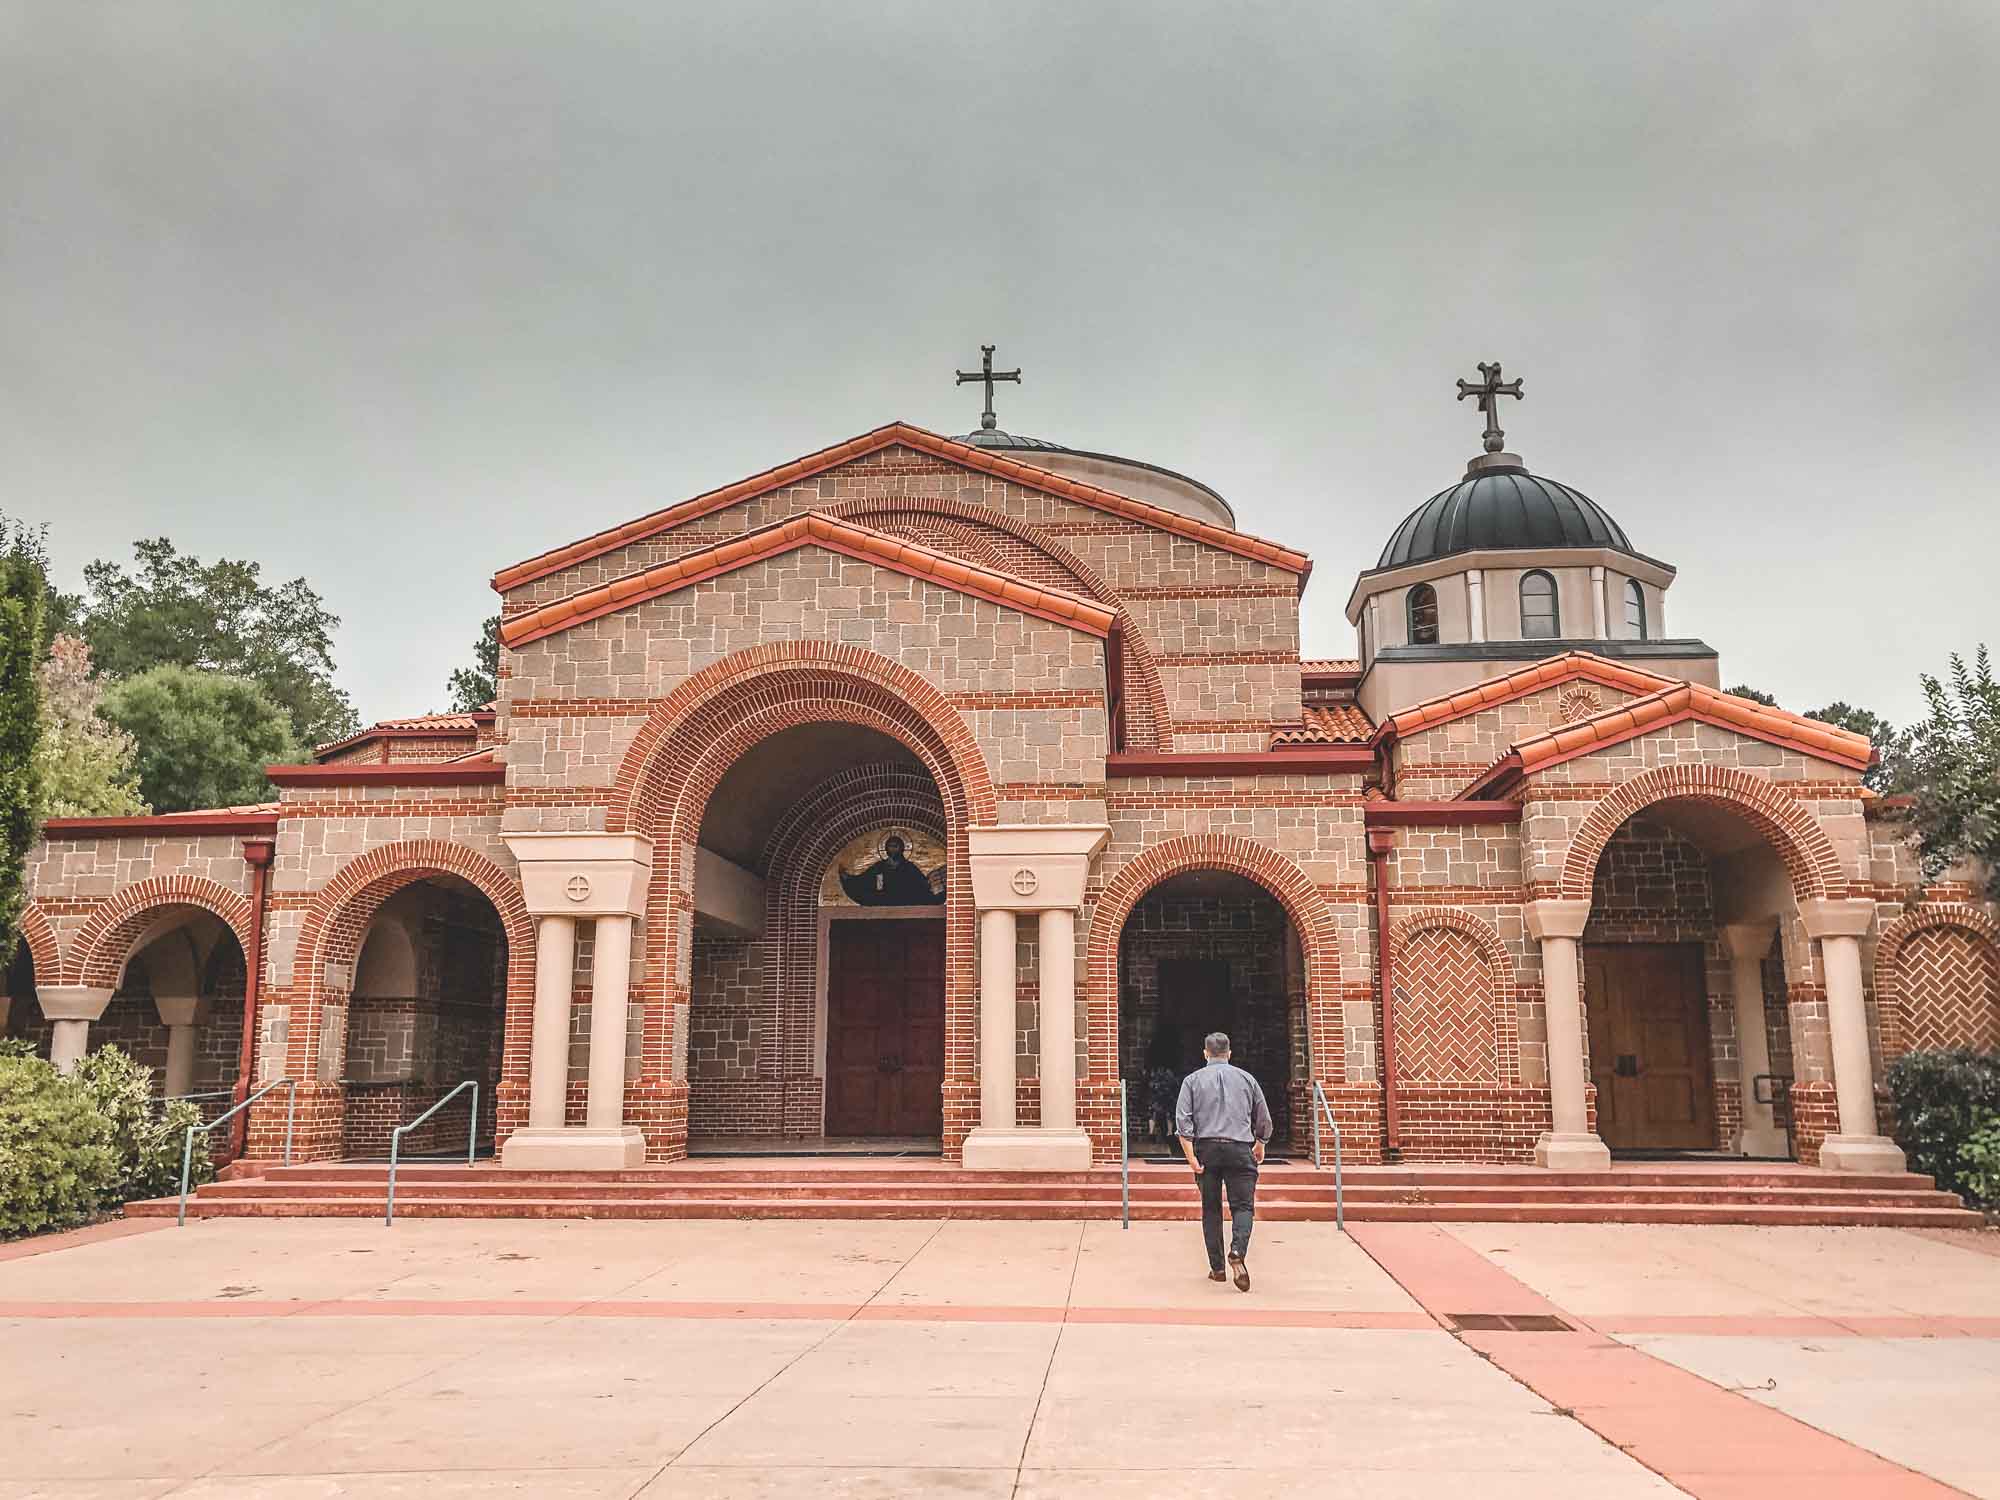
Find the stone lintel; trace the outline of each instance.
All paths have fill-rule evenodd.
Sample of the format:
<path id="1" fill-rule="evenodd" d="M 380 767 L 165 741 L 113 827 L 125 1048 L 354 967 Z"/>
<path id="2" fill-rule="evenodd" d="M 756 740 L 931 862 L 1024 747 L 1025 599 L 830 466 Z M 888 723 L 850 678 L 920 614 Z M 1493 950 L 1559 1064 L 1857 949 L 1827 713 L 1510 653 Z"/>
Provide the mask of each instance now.
<path id="1" fill-rule="evenodd" d="M 1092 859 L 1110 838 L 1108 825 L 997 825 L 967 830 L 975 906 L 982 910 L 1036 911 L 1053 908 L 1080 909 Z"/>
<path id="2" fill-rule="evenodd" d="M 1798 904 L 1807 934 L 1815 939 L 1840 936 L 1860 937 L 1867 932 L 1875 917 L 1875 902 L 1867 897 L 1841 900 L 1827 899 L 1806 899 Z"/>
<path id="3" fill-rule="evenodd" d="M 1591 902 L 1586 899 L 1544 899 L 1525 903 L 1522 909 L 1529 934 L 1538 941 L 1546 937 L 1581 938 L 1590 914 Z"/>
<path id="4" fill-rule="evenodd" d="M 642 917 L 653 864 L 652 840 L 640 834 L 533 832 L 502 835 L 518 862 L 526 906 L 532 915 L 588 917 L 619 915 Z"/>
<path id="5" fill-rule="evenodd" d="M 42 985 L 37 987 L 37 999 L 44 1017 L 51 1021 L 75 1021 L 94 1022 L 101 1018 L 115 993 L 111 987 Z"/>

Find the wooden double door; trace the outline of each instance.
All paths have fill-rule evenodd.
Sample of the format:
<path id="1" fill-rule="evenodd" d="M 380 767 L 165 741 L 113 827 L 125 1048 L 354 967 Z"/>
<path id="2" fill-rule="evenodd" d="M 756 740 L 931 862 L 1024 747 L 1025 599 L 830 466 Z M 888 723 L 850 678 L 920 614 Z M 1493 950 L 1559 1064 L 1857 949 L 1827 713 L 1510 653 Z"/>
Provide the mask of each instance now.
<path id="1" fill-rule="evenodd" d="M 944 922 L 936 919 L 838 920 L 829 923 L 825 1132 L 829 1136 L 941 1137 L 944 1068 Z"/>
<path id="2" fill-rule="evenodd" d="M 1586 944 L 1582 954 L 1592 1076 L 1597 1090 L 1598 1133 L 1612 1151 L 1717 1149 L 1712 1061 L 1703 946 L 1688 944 Z"/>

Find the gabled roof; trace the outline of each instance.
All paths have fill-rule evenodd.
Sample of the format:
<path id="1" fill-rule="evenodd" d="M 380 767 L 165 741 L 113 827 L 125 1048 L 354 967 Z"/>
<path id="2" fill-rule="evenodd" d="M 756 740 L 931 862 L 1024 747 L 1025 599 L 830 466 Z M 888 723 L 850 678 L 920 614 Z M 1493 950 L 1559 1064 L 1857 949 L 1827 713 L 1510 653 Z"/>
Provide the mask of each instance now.
<path id="1" fill-rule="evenodd" d="M 443 738 L 475 736 L 484 727 L 490 727 L 497 717 L 495 704 L 489 703 L 477 711 L 440 713 L 380 721 L 344 738 L 315 746 L 314 757 L 320 757 L 378 739 L 424 737 Z"/>
<path id="2" fill-rule="evenodd" d="M 1678 682 L 1638 699 L 1607 708 L 1592 716 L 1519 742 L 1510 752 L 1459 795 L 1468 799 L 1491 798 L 1512 787 L 1528 774 L 1688 719 L 1704 722 L 1856 770 L 1865 770 L 1875 759 L 1874 746 L 1866 736 L 1698 684 Z"/>
<path id="3" fill-rule="evenodd" d="M 1671 685 L 1676 680 L 1640 670 L 1587 652 L 1568 652 L 1458 691 L 1429 699 L 1389 717 L 1377 732 L 1379 738 L 1397 738 L 1510 701 L 1563 682 L 1580 679 L 1640 695 L 1649 694 Z"/>
<path id="4" fill-rule="evenodd" d="M 1101 637 L 1109 634 L 1116 612 L 1094 601 L 970 564 L 941 552 L 858 523 L 811 511 L 559 599 L 504 620 L 499 630 L 504 644 L 514 648 L 610 613 L 808 545 L 814 545 Z"/>
<path id="5" fill-rule="evenodd" d="M 495 590 L 506 591 L 668 530 L 708 514 L 795 483 L 893 445 L 901 445 L 1003 479 L 1009 480 L 1299 574 L 1302 582 L 1312 566 L 1306 555 L 1280 545 L 1207 523 L 897 421 L 853 439 L 500 570 L 491 581 Z"/>
<path id="6" fill-rule="evenodd" d="M 1276 727 L 1269 740 L 1272 749 L 1293 746 L 1341 744 L 1367 744 L 1375 728 L 1363 710 L 1351 702 L 1322 705 L 1307 704 L 1303 709 L 1301 725 Z"/>

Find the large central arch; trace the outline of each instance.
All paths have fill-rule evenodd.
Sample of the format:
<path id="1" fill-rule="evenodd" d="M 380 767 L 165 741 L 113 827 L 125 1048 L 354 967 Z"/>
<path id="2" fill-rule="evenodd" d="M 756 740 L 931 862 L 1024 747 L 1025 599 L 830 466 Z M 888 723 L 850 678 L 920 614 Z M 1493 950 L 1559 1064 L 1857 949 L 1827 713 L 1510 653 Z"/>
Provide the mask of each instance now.
<path id="1" fill-rule="evenodd" d="M 957 710 L 931 682 L 874 651 L 827 642 L 803 640 L 752 647 L 698 672 L 657 705 L 621 762 L 607 823 L 612 832 L 643 832 L 653 839 L 653 871 L 648 893 L 641 974 L 632 998 L 645 1009 L 642 1077 L 629 1095 L 632 1118 L 646 1130 L 656 1157 L 684 1154 L 687 1128 L 686 1047 L 690 998 L 695 849 L 707 803 L 726 772 L 752 747 L 785 730 L 825 722 L 872 729 L 900 743 L 924 765 L 943 804 L 947 851 L 944 1148 L 952 1156 L 977 1119 L 973 1053 L 976 995 L 968 828 L 996 823 L 998 803 L 984 755 Z"/>

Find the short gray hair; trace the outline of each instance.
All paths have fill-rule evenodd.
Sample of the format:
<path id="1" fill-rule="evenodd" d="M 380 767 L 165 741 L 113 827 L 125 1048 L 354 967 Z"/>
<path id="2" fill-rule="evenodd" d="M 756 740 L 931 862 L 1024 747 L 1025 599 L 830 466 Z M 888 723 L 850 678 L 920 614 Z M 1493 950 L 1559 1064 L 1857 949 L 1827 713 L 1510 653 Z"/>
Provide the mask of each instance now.
<path id="1" fill-rule="evenodd" d="M 1230 1037 L 1225 1033 L 1218 1031 L 1207 1034 L 1204 1041 L 1204 1050 L 1210 1058 L 1223 1058 L 1229 1056 L 1231 1051 Z"/>

